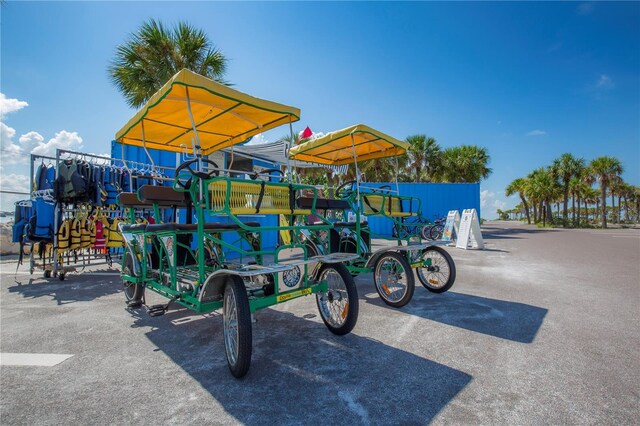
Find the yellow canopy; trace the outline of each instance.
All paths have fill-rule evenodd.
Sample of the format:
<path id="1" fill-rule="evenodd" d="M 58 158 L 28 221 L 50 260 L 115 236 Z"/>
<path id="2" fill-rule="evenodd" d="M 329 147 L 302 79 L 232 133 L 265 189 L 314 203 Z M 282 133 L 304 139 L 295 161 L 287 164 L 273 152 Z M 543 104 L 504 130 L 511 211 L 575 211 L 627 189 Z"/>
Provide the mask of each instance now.
<path id="1" fill-rule="evenodd" d="M 290 157 L 297 160 L 330 165 L 341 165 L 354 163 L 354 150 L 358 161 L 401 155 L 405 152 L 409 144 L 396 139 L 362 124 L 358 124 L 341 130 L 332 132 L 311 141 L 292 147 L 289 152 Z"/>
<path id="2" fill-rule="evenodd" d="M 171 78 L 144 106 L 116 135 L 116 142 L 136 146 L 143 146 L 143 138 L 147 147 L 167 151 L 181 152 L 181 144 L 191 148 L 194 136 L 192 123 L 189 115 L 187 99 L 189 100 L 203 155 L 240 143 L 252 136 L 284 124 L 299 120 L 300 109 L 253 97 L 206 78 L 187 69 L 183 69 Z"/>

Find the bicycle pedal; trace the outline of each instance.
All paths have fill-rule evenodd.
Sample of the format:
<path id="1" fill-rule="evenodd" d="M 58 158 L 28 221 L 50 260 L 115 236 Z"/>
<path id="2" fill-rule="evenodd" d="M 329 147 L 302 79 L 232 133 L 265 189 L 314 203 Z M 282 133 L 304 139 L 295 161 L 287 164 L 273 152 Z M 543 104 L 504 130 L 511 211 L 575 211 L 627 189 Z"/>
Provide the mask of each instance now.
<path id="1" fill-rule="evenodd" d="M 149 316 L 156 317 L 164 315 L 166 311 L 166 306 L 164 305 L 154 305 L 149 307 L 147 312 Z"/>

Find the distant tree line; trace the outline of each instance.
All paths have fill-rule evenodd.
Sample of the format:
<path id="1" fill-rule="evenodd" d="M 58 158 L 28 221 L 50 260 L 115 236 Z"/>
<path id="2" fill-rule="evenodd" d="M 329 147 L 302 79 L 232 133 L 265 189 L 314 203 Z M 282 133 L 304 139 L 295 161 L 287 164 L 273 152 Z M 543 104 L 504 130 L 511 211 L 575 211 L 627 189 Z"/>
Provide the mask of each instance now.
<path id="1" fill-rule="evenodd" d="M 515 179 L 504 189 L 507 196 L 518 194 L 522 202 L 514 209 L 505 211 L 499 210 L 498 214 L 502 219 L 526 217 L 527 222 L 558 225 L 566 227 L 574 227 L 598 225 L 605 229 L 608 223 L 640 223 L 640 187 L 629 184 L 622 179 L 623 167 L 619 159 L 609 156 L 597 157 L 587 164 L 583 158 L 578 158 L 569 153 L 564 153 L 549 166 L 538 168 L 525 177 Z M 607 197 L 610 197 L 611 203 L 607 205 Z M 555 203 L 556 213 L 552 212 Z"/>
<path id="2" fill-rule="evenodd" d="M 490 157 L 486 148 L 473 145 L 462 145 L 442 149 L 433 137 L 429 137 L 423 134 L 407 136 L 405 140 L 409 145 L 407 152 L 397 157 L 382 158 L 359 162 L 358 167 L 365 180 L 369 182 L 385 182 L 394 181 L 397 173 L 399 182 L 429 182 L 474 183 L 485 179 L 492 173 L 492 169 L 488 167 Z M 300 170 L 303 182 L 310 184 L 338 185 L 342 181 L 355 180 L 355 166 L 350 164 L 347 173 L 333 178 L 330 170 L 320 168 Z M 296 144 L 298 138 L 295 134 L 292 142 Z M 283 138 L 291 143 L 291 138 L 287 136 Z"/>

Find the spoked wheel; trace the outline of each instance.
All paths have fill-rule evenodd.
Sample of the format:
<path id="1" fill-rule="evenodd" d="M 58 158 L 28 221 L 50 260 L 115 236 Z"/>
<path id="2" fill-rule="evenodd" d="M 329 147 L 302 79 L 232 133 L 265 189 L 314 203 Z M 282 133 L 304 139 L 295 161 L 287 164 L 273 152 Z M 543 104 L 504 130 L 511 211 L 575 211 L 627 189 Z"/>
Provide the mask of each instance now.
<path id="1" fill-rule="evenodd" d="M 430 232 L 432 228 L 432 225 L 426 225 L 424 226 L 423 226 L 420 232 L 421 233 L 421 237 L 425 240 L 430 240 L 431 238 Z"/>
<path id="2" fill-rule="evenodd" d="M 426 262 L 427 266 L 415 268 L 419 280 L 424 287 L 428 290 L 435 293 L 441 293 L 446 291 L 451 288 L 455 281 L 456 275 L 456 268 L 453 260 L 447 251 L 440 247 L 436 246 L 430 246 L 423 250 L 422 256 L 422 260 Z"/>
<path id="3" fill-rule="evenodd" d="M 123 280 L 123 288 L 125 297 L 127 302 L 135 301 L 136 302 L 141 300 L 144 293 L 144 286 L 130 281 Z M 133 259 L 131 253 L 127 252 L 124 259 L 123 268 L 123 274 L 133 276 Z"/>
<path id="4" fill-rule="evenodd" d="M 406 259 L 396 252 L 387 252 L 380 256 L 375 264 L 374 273 L 374 282 L 376 290 L 384 302 L 389 305 L 395 307 L 401 307 L 407 304 L 411 299 L 413 295 L 415 287 L 415 280 L 410 267 Z"/>
<path id="5" fill-rule="evenodd" d="M 316 294 L 317 305 L 323 321 L 329 330 L 336 335 L 345 335 L 352 331 L 356 324 L 359 310 L 359 304 L 357 290 L 354 281 L 346 267 L 342 264 L 324 264 L 320 269 L 318 276 L 319 281 L 327 280 L 328 290 L 326 293 L 322 292 Z"/>
<path id="6" fill-rule="evenodd" d="M 224 297 L 223 316 L 225 349 L 229 368 L 233 376 L 237 378 L 241 378 L 246 375 L 250 367 L 252 352 L 252 333 L 251 316 L 248 299 L 243 281 L 240 277 L 231 275 L 227 279 L 225 286 Z"/>
<path id="7" fill-rule="evenodd" d="M 444 229 L 444 225 L 438 224 L 433 226 L 432 226 L 430 230 L 430 239 L 433 240 L 437 241 L 441 239 L 443 234 Z"/>

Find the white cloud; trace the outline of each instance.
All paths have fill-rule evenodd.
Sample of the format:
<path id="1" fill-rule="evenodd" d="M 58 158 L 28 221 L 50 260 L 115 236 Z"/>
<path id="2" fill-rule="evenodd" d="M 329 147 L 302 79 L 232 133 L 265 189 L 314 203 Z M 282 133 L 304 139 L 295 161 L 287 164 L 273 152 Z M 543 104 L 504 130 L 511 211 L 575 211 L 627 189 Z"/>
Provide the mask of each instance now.
<path id="1" fill-rule="evenodd" d="M 20 136 L 18 143 L 16 143 L 12 140 L 15 135 L 15 130 L 0 121 L 0 136 L 2 140 L 1 146 L 2 152 L 2 162 L 5 164 L 28 164 L 30 153 L 55 157 L 57 148 L 69 150 L 81 150 L 83 141 L 77 132 L 69 132 L 65 130 L 56 133 L 48 142 L 44 143 L 44 137 L 37 132 L 32 131 Z"/>
<path id="2" fill-rule="evenodd" d="M 8 114 L 19 110 L 29 105 L 26 101 L 21 101 L 17 99 L 12 98 L 8 98 L 2 93 L 0 93 L 0 118 L 4 118 Z"/>
<path id="3" fill-rule="evenodd" d="M 22 158 L 22 149 L 17 145 L 13 143 L 13 138 L 15 135 L 15 129 L 8 126 L 3 122 L 0 122 L 0 156 L 2 164 L 14 164 Z"/>
<path id="4" fill-rule="evenodd" d="M 495 193 L 488 190 L 482 190 L 480 193 L 481 208 L 487 207 L 487 200 L 495 197 Z"/>
<path id="5" fill-rule="evenodd" d="M 481 189 L 480 194 L 480 200 L 481 214 L 483 218 L 488 219 L 494 219 L 498 217 L 497 212 L 498 209 L 505 210 L 507 203 L 503 200 L 498 198 L 496 193 L 486 189 Z"/>
<path id="6" fill-rule="evenodd" d="M 20 147 L 23 151 L 27 153 L 31 153 L 34 149 L 44 143 L 44 137 L 36 131 L 31 131 L 19 137 Z"/>
<path id="7" fill-rule="evenodd" d="M 270 142 L 267 138 L 266 140 L 265 136 L 261 133 L 254 136 L 253 137 L 247 144 L 248 145 L 255 145 L 268 143 Z"/>
<path id="8" fill-rule="evenodd" d="M 527 133 L 526 136 L 545 136 L 549 133 L 545 132 L 547 131 L 535 129 L 537 130 L 533 130 Z"/>
<path id="9" fill-rule="evenodd" d="M 612 89 L 616 86 L 615 85 L 611 78 L 607 75 L 602 74 L 599 78 L 595 86 L 597 88 L 595 89 L 604 90 L 608 90 Z"/>
<path id="10" fill-rule="evenodd" d="M 506 202 L 496 199 L 493 203 L 493 207 L 496 209 L 504 210 L 506 206 Z"/>
<path id="11" fill-rule="evenodd" d="M 55 136 L 46 143 L 41 142 L 31 150 L 31 153 L 40 155 L 55 156 L 57 149 L 74 150 L 78 150 L 82 148 L 82 139 L 77 132 L 70 132 L 63 130 L 56 133 Z M 29 133 L 35 133 L 34 131 Z"/>
<path id="12" fill-rule="evenodd" d="M 0 176 L 0 189 L 4 191 L 25 192 L 29 192 L 29 178 L 27 175 L 13 174 L 4 174 Z"/>

